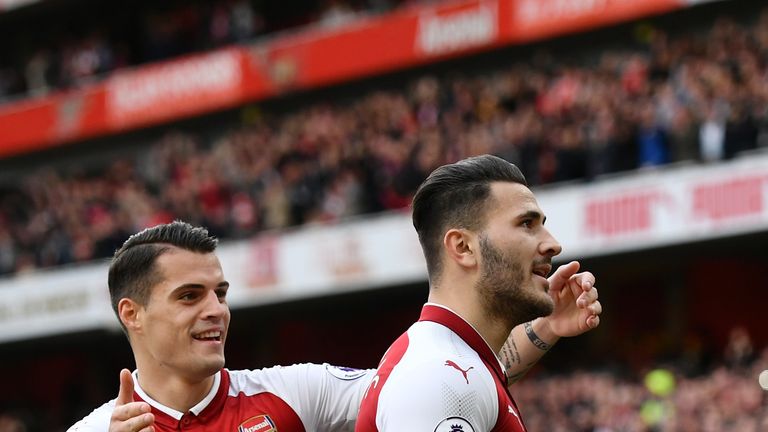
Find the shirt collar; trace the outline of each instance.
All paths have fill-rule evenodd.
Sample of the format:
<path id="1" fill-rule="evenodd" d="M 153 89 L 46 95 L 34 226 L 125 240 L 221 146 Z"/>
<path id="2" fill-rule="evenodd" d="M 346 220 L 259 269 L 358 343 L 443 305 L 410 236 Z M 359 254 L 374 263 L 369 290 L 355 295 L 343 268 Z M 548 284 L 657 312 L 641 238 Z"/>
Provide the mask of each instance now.
<path id="1" fill-rule="evenodd" d="M 458 314 L 449 308 L 443 305 L 434 303 L 426 303 L 423 307 L 419 321 L 431 321 L 442 325 L 448 328 L 454 332 L 474 350 L 479 354 L 481 358 L 493 371 L 506 387 L 507 381 L 503 366 L 500 361 L 498 356 L 483 337 L 471 324 Z"/>
<path id="2" fill-rule="evenodd" d="M 133 372 L 134 388 L 135 393 L 143 400 L 158 410 L 168 415 L 178 421 L 183 417 L 184 413 L 178 411 L 162 404 L 151 398 L 140 386 L 138 380 L 138 370 Z M 214 376 L 214 382 L 208 394 L 198 403 L 189 410 L 192 413 L 197 416 L 207 407 L 215 397 L 221 383 L 221 371 L 218 371 Z"/>

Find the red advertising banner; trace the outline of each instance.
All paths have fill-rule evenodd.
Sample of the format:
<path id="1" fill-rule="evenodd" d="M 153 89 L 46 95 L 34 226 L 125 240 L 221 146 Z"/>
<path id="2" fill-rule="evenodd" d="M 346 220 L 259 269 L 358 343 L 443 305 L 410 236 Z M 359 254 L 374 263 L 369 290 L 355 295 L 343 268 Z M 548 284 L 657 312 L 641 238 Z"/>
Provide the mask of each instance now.
<path id="1" fill-rule="evenodd" d="M 100 85 L 88 88 L 57 94 L 40 99 L 33 99 L 0 106 L 0 157 L 35 151 L 77 140 L 103 134 L 109 132 L 104 121 L 104 89 Z"/>
<path id="2" fill-rule="evenodd" d="M 509 17 L 511 21 L 507 34 L 510 41 L 518 43 L 546 38 L 600 27 L 652 15 L 668 12 L 686 6 L 684 1 L 677 0 L 519 0 L 509 1 L 511 8 Z"/>
<path id="3" fill-rule="evenodd" d="M 240 59 L 243 50 L 227 49 L 207 54 L 188 57 L 124 72 L 118 72 L 106 82 L 106 121 L 111 129 L 120 130 L 194 115 L 234 105 L 242 101 L 242 83 L 246 77 Z"/>
<path id="4" fill-rule="evenodd" d="M 471 0 L 438 5 L 410 8 L 384 16 L 360 21 L 343 28 L 295 35 L 269 43 L 267 47 L 267 61 L 275 70 L 276 84 L 282 87 L 313 87 L 400 69 L 411 66 L 494 46 L 500 41 L 498 0 Z"/>
<path id="5" fill-rule="evenodd" d="M 693 216 L 700 220 L 706 220 L 714 223 L 763 214 L 765 212 L 764 193 L 765 185 L 768 185 L 768 176 L 759 174 L 747 176 L 742 176 L 724 181 L 710 182 L 697 184 L 693 187 L 691 204 Z"/>
<path id="6" fill-rule="evenodd" d="M 210 112 L 269 97 L 294 89 L 305 89 L 374 75 L 511 44 L 517 44 L 661 13 L 687 6 L 684 0 L 458 0 L 454 2 L 409 7 L 386 15 L 359 20 L 343 26 L 324 29 L 314 27 L 299 33 L 283 36 L 247 47 L 228 48 L 209 53 L 188 56 L 129 70 L 118 71 L 103 82 L 65 93 L 0 106 L 0 157 L 38 150 L 86 138 L 124 131 Z"/>

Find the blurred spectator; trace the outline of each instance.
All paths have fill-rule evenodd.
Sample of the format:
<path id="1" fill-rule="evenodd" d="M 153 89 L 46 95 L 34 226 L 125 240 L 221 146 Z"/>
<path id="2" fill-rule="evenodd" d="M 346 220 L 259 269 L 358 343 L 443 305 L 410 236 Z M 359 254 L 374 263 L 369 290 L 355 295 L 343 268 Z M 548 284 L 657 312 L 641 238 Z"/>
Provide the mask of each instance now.
<path id="1" fill-rule="evenodd" d="M 725 159 L 730 159 L 736 156 L 738 153 L 756 148 L 757 144 L 757 134 L 758 132 L 750 113 L 747 108 L 743 103 L 734 103 L 731 107 L 729 115 L 725 125 L 723 145 L 724 150 L 723 153 Z"/>
<path id="2" fill-rule="evenodd" d="M 586 142 L 582 129 L 575 125 L 568 125 L 552 133 L 551 139 L 555 148 L 556 170 L 554 176 L 554 181 L 564 181 L 576 179 L 583 179 L 587 178 L 587 168 L 588 170 Z"/>
<path id="3" fill-rule="evenodd" d="M 672 161 L 701 161 L 701 156 L 698 141 L 698 127 L 689 108 L 683 108 L 676 111 L 673 115 L 670 126 L 669 141 L 670 156 Z"/>
<path id="4" fill-rule="evenodd" d="M 19 92 L 23 87 L 22 83 L 16 70 L 10 67 L 4 67 L 0 64 L 0 103 L 9 98 L 8 97 Z"/>
<path id="5" fill-rule="evenodd" d="M 96 76 L 112 70 L 114 66 L 114 55 L 112 47 L 101 33 L 96 32 L 78 41 L 70 41 L 60 53 L 60 81 L 66 87 L 77 87 L 87 83 Z M 39 78 L 40 70 L 34 78 L 38 79 L 38 86 L 43 83 Z M 32 66 L 42 68 L 44 75 L 46 64 Z"/>
<path id="6" fill-rule="evenodd" d="M 749 366 L 754 359 L 755 354 L 751 338 L 747 330 L 744 327 L 738 326 L 731 330 L 725 350 L 724 356 L 725 364 L 731 369 L 739 371 Z"/>
<path id="7" fill-rule="evenodd" d="M 27 61 L 25 67 L 25 76 L 28 92 L 33 96 L 39 96 L 48 93 L 53 85 L 52 76 L 55 73 L 54 70 L 53 60 L 49 51 L 44 49 L 38 49 Z"/>
<path id="8" fill-rule="evenodd" d="M 324 3 L 323 10 L 320 12 L 318 21 L 320 25 L 330 27 L 342 25 L 351 21 L 354 20 L 357 14 L 352 8 L 350 4 L 342 0 L 325 0 Z"/>
<path id="9" fill-rule="evenodd" d="M 714 106 L 710 106 L 706 108 L 706 117 L 701 125 L 699 133 L 700 151 L 703 160 L 709 162 L 715 162 L 723 159 L 724 155 L 725 124 L 718 114 Z"/>
<path id="10" fill-rule="evenodd" d="M 245 42 L 251 39 L 257 34 L 263 33 L 264 29 L 264 21 L 262 16 L 256 13 L 249 1 L 245 0 L 235 0 L 232 4 L 230 13 L 231 17 L 231 40 L 235 42 Z"/>
<path id="11" fill-rule="evenodd" d="M 11 414 L 6 414 L 0 413 L 0 432 L 26 432 L 27 428 L 21 419 Z"/>
<path id="12" fill-rule="evenodd" d="M 14 271 L 17 258 L 15 245 L 13 240 L 2 222 L 0 224 L 0 275 L 10 273 Z"/>
<path id="13" fill-rule="evenodd" d="M 640 117 L 638 123 L 637 140 L 639 149 L 638 164 L 641 167 L 664 165 L 670 162 L 669 155 L 669 146 L 667 134 L 656 118 L 656 112 L 652 105 L 648 103 L 640 107 Z"/>

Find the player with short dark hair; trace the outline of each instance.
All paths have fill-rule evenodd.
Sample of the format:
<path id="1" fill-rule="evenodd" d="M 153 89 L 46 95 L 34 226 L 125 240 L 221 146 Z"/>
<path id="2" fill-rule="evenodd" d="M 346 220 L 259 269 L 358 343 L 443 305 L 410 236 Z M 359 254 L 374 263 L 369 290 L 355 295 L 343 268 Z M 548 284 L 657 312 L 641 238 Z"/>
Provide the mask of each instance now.
<path id="1" fill-rule="evenodd" d="M 160 282 L 163 276 L 156 264 L 157 258 L 174 247 L 198 253 L 213 253 L 217 246 L 218 240 L 208 234 L 207 230 L 178 221 L 172 223 L 141 231 L 129 237 L 115 253 L 110 265 L 108 275 L 108 283 L 112 307 L 119 319 L 118 302 L 123 298 L 131 298 L 142 306 L 146 306 L 153 286 Z M 119 320 L 121 325 L 125 329 L 123 322 Z"/>
<path id="2" fill-rule="evenodd" d="M 468 229 L 477 230 L 483 227 L 486 207 L 493 203 L 488 199 L 491 193 L 490 186 L 491 181 L 500 181 L 518 183 L 527 186 L 526 178 L 517 167 L 498 157 L 469 158 L 460 164 L 446 165 L 437 170 L 424 181 L 417 191 L 412 204 L 412 219 L 426 259 L 428 273 L 430 277 L 439 277 L 441 273 L 442 239 L 445 226 L 458 226 Z"/>
<path id="3" fill-rule="evenodd" d="M 130 341 L 138 369 L 132 374 L 127 369 L 121 372 L 119 398 L 107 403 L 73 426 L 70 431 L 163 431 L 192 430 L 317 431 L 350 430 L 353 426 L 362 393 L 373 372 L 325 365 L 306 364 L 251 370 L 224 370 L 224 349 L 230 317 L 226 299 L 229 286 L 215 252 L 217 242 L 206 230 L 179 221 L 147 229 L 131 236 L 115 254 L 109 269 L 109 287 L 112 305 Z"/>
<path id="4" fill-rule="evenodd" d="M 413 221 L 427 262 L 430 284 L 428 303 L 423 307 L 420 319 L 392 344 L 384 356 L 362 402 L 356 432 L 413 430 L 443 432 L 526 431 L 518 409 L 508 389 L 509 382 L 520 377 L 522 373 L 508 365 L 522 365 L 522 358 L 538 360 L 559 337 L 577 335 L 597 326 L 601 309 L 592 273 L 575 274 L 579 266 L 576 261 L 563 266 L 548 280 L 552 258 L 561 252 L 561 246 L 544 226 L 545 217 L 519 168 L 502 159 L 488 154 L 438 167 L 419 187 L 413 201 Z"/>
<path id="5" fill-rule="evenodd" d="M 217 241 L 202 229 L 179 221 L 147 229 L 129 238 L 115 254 L 110 267 L 108 281 L 113 308 L 128 337 L 138 368 L 132 373 L 126 369 L 121 371 L 119 397 L 101 406 L 73 426 L 69 431 L 130 432 L 169 431 L 247 430 L 292 432 L 353 430 L 363 393 L 374 376 L 374 371 L 340 368 L 328 365 L 305 364 L 256 370 L 229 370 L 224 368 L 224 349 L 230 318 L 227 296 L 229 286 L 215 252 Z M 506 351 L 520 354 L 506 365 L 521 375 L 529 363 L 533 363 L 542 355 L 509 347 Z M 559 320 L 567 321 L 569 317 L 562 315 Z"/>

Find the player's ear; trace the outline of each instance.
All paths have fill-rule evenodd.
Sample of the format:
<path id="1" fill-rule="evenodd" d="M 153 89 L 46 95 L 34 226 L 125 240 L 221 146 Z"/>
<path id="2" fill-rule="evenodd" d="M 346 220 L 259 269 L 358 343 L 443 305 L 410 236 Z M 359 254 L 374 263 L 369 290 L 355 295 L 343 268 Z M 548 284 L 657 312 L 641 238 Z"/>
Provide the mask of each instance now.
<path id="1" fill-rule="evenodd" d="M 143 309 L 137 302 L 129 298 L 122 298 L 118 303 L 117 309 L 119 318 L 127 330 L 134 332 L 141 330 L 141 325 L 140 316 Z"/>
<path id="2" fill-rule="evenodd" d="M 454 262 L 460 266 L 468 268 L 477 266 L 478 260 L 477 253 L 477 236 L 474 232 L 464 229 L 450 229 L 444 234 L 443 245 L 449 260 Z"/>

